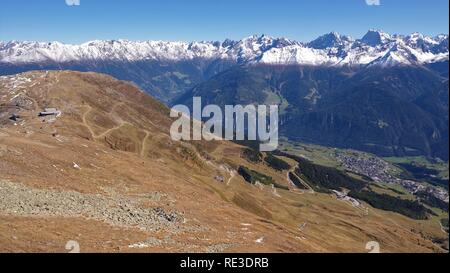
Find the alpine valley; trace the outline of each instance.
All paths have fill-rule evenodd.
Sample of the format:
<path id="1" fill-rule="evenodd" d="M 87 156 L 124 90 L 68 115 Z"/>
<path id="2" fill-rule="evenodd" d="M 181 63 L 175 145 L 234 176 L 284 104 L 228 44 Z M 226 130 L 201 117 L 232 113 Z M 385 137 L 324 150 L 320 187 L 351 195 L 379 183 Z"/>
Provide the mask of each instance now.
<path id="1" fill-rule="evenodd" d="M 14 41 L 0 43 L 0 252 L 61 252 L 65 250 L 94 252 L 369 252 L 375 241 L 381 252 L 449 252 L 448 230 L 448 146 L 449 136 L 448 35 L 429 37 L 416 33 L 408 36 L 392 35 L 371 29 L 361 40 L 331 33 L 307 43 L 265 36 L 253 36 L 240 41 L 208 42 L 168 42 L 94 41 L 79 45 Z M 223 141 L 175 141 L 169 133 L 175 118 L 171 118 L 169 106 L 177 104 L 191 105 L 194 96 L 201 96 L 203 104 L 248 104 L 279 105 L 281 121 L 280 145 L 275 152 L 261 152 L 251 147 L 256 143 Z M 208 266 L 203 260 L 188 260 L 186 265 Z"/>
<path id="2" fill-rule="evenodd" d="M 304 43 L 282 38 L 273 38 L 266 36 L 252 36 L 239 41 L 207 42 L 174 42 L 152 41 L 134 42 L 125 40 L 93 41 L 78 45 L 63 44 L 58 42 L 0 42 L 0 75 L 9 75 L 34 70 L 64 70 L 91 71 L 109 74 L 121 80 L 132 82 L 157 99 L 169 105 L 181 103 L 189 105 L 193 96 L 200 96 L 205 103 L 226 104 L 280 104 L 282 120 L 282 134 L 291 140 L 306 142 L 341 148 L 350 148 L 370 152 L 382 156 L 420 156 L 448 160 L 448 58 L 448 35 L 428 37 L 419 33 L 408 35 L 392 35 L 376 30 L 371 30 L 359 40 L 335 33 L 326 34 L 311 42 Z"/>

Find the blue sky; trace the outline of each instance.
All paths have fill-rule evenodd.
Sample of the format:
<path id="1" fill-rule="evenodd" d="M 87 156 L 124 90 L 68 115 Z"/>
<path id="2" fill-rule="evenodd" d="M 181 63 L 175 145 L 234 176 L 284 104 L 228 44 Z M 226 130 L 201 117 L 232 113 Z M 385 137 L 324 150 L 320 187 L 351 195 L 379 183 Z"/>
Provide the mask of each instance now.
<path id="1" fill-rule="evenodd" d="M 448 33 L 449 7 L 449 0 L 380 0 L 381 6 L 368 6 L 365 0 L 183 0 L 80 0 L 80 6 L 68 6 L 65 0 L 1 0 L 0 9 L 0 40 L 19 40 L 58 41 L 72 43 L 79 43 L 97 39 L 162 40 L 222 40 L 226 38 L 239 39 L 255 34 L 265 34 L 273 36 L 281 36 L 302 41 L 309 41 L 320 35 L 333 31 L 351 35 L 356 38 L 361 37 L 370 28 L 381 29 L 391 33 L 409 34 L 416 31 L 431 35 Z"/>

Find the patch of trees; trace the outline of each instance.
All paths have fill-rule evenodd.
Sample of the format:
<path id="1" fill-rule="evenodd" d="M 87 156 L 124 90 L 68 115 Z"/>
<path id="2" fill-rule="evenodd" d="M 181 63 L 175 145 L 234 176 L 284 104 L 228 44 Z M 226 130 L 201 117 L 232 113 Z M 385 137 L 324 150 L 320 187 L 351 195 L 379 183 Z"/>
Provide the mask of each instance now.
<path id="1" fill-rule="evenodd" d="M 276 157 L 271 154 L 268 154 L 264 159 L 264 160 L 268 165 L 270 167 L 278 171 L 282 171 L 291 169 L 291 167 L 288 163 L 283 160 Z"/>
<path id="2" fill-rule="evenodd" d="M 421 191 L 416 194 L 424 204 L 428 205 L 432 207 L 438 208 L 446 212 L 450 211 L 449 210 L 449 204 L 436 197 L 424 191 Z"/>
<path id="3" fill-rule="evenodd" d="M 403 171 L 400 177 L 404 179 L 411 180 L 416 180 L 423 181 L 435 186 L 439 186 L 449 190 L 449 179 L 443 179 L 438 177 L 439 171 L 420 166 L 414 163 L 403 163 L 399 164 L 395 164 L 403 170 Z"/>
<path id="4" fill-rule="evenodd" d="M 257 182 L 259 182 L 266 185 L 274 184 L 274 181 L 272 177 L 268 176 L 265 175 L 253 170 L 251 170 L 243 166 L 239 167 L 238 172 L 246 181 L 252 184 L 254 184 Z"/>
<path id="5" fill-rule="evenodd" d="M 264 154 L 255 149 L 249 147 L 244 149 L 243 150 L 241 156 L 248 161 L 252 163 L 260 163 L 264 160 L 265 163 L 270 167 L 278 171 L 280 171 L 289 170 L 291 167 L 288 163 L 283 160 L 276 157 L 269 153 L 264 156 Z"/>
<path id="6" fill-rule="evenodd" d="M 316 191 L 326 193 L 330 193 L 330 190 L 337 190 L 339 191 L 343 188 L 350 190 L 358 191 L 364 188 L 368 184 L 361 180 L 352 177 L 348 175 L 341 171 L 334 168 L 317 165 L 305 159 L 301 159 L 299 163 L 299 167 L 295 171 L 298 176 L 305 179 Z"/>
<path id="7" fill-rule="evenodd" d="M 259 151 L 259 149 L 261 142 L 256 140 L 234 140 L 231 142 L 233 142 L 239 145 L 252 149 L 252 150 Z M 234 136 L 236 136 L 235 134 L 234 132 Z M 236 139 L 236 137 L 233 138 Z"/>
<path id="8" fill-rule="evenodd" d="M 441 219 L 441 223 L 445 230 L 446 229 L 448 233 L 449 225 L 449 219 L 447 218 L 443 218 L 445 219 Z"/>
<path id="9" fill-rule="evenodd" d="M 278 156 L 282 156 L 293 159 L 294 160 L 298 162 L 299 163 L 304 160 L 305 160 L 304 158 L 294 155 L 278 150 L 274 151 L 273 150 L 272 154 Z"/>
<path id="10" fill-rule="evenodd" d="M 253 170 L 251 170 L 243 166 L 240 166 L 238 170 L 239 175 L 241 175 L 248 183 L 255 184 L 258 182 L 262 184 L 270 186 L 271 185 L 275 185 L 273 186 L 280 189 L 289 190 L 288 186 L 281 185 L 275 182 L 273 178 L 269 176 L 265 175 Z"/>
<path id="11" fill-rule="evenodd" d="M 242 157 L 246 159 L 248 161 L 252 163 L 258 163 L 262 162 L 263 154 L 258 151 L 251 148 L 245 148 L 242 152 Z"/>
<path id="12" fill-rule="evenodd" d="M 301 157 L 277 151 L 277 155 L 288 157 L 299 163 L 299 168 L 295 171 L 298 176 L 306 181 L 312 186 L 315 191 L 325 193 L 331 193 L 331 190 L 340 190 L 343 188 L 350 190 L 349 196 L 362 201 L 366 202 L 375 208 L 399 213 L 413 219 L 424 220 L 433 212 L 417 201 L 406 200 L 386 194 L 380 194 L 365 189 L 369 183 L 365 181 L 352 177 L 345 173 L 334 168 L 318 165 L 311 162 Z"/>
<path id="13" fill-rule="evenodd" d="M 290 154 L 277 150 L 272 154 L 290 158 L 296 161 L 299 165 L 295 172 L 298 176 L 306 181 L 315 191 L 325 193 L 331 193 L 331 190 L 340 190 L 343 188 L 350 190 L 354 190 L 358 191 L 366 187 L 367 182 L 350 176 L 344 172 L 335 168 L 318 165 L 308 160 L 298 156 Z"/>
<path id="14" fill-rule="evenodd" d="M 366 202 L 375 208 L 390 211 L 396 212 L 416 220 L 426 220 L 428 211 L 424 206 L 417 201 L 406 200 L 399 198 L 397 198 L 387 194 L 378 194 L 374 192 L 364 190 L 362 191 L 352 191 L 348 194 L 349 196 Z"/>
<path id="15" fill-rule="evenodd" d="M 290 179 L 294 184 L 297 188 L 306 190 L 308 189 L 300 180 L 294 173 L 290 172 L 289 171 L 289 175 L 288 173 Z"/>

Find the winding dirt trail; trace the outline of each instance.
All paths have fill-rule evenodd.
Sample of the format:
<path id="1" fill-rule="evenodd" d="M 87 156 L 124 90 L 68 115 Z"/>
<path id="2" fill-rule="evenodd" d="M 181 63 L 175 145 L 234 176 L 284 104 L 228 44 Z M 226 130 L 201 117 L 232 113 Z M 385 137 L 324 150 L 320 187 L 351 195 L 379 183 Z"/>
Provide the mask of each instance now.
<path id="1" fill-rule="evenodd" d="M 229 170 L 230 177 L 227 182 L 226 185 L 229 186 L 231 181 L 235 178 L 236 174 L 236 172 L 232 170 Z"/>
<path id="2" fill-rule="evenodd" d="M 142 146 L 141 151 L 140 153 L 141 157 L 145 157 L 146 147 L 146 143 L 148 139 L 150 136 L 150 132 L 146 130 L 145 131 L 146 135 L 143 140 L 142 142 Z"/>
<path id="3" fill-rule="evenodd" d="M 83 124 L 84 124 L 86 128 L 90 131 L 90 133 L 95 140 L 95 134 L 91 127 L 89 125 L 86 118 L 89 113 L 91 112 L 92 108 L 92 107 L 88 105 L 88 110 L 85 112 L 84 113 L 82 117 Z"/>
<path id="4" fill-rule="evenodd" d="M 83 123 L 87 128 L 90 132 L 91 135 L 94 140 L 97 140 L 103 138 L 112 132 L 119 129 L 124 126 L 127 125 L 134 126 L 130 123 L 125 121 L 121 121 L 119 125 L 109 129 L 100 134 L 97 135 L 89 124 L 87 120 L 87 115 L 92 111 L 92 107 L 89 105 L 85 107 L 89 108 L 88 109 L 83 115 L 82 117 Z M 143 157 L 145 156 L 146 148 L 147 147 L 146 143 L 151 135 L 149 131 L 147 130 L 143 130 L 146 134 L 143 140 L 142 141 L 140 154 L 142 158 Z M 118 103 L 112 108 L 111 112 L 113 112 L 115 108 L 124 103 Z"/>
<path id="5" fill-rule="evenodd" d="M 119 125 L 109 129 L 102 133 L 98 135 L 96 135 L 92 128 L 89 124 L 87 120 L 87 115 L 92 111 L 92 107 L 89 105 L 85 107 L 89 108 L 88 109 L 83 115 L 82 120 L 83 120 L 83 124 L 87 127 L 91 134 L 94 139 L 97 139 L 105 137 L 107 135 L 113 131 L 117 130 L 124 126 L 125 125 L 130 125 L 132 126 L 129 122 L 121 121 Z"/>
<path id="6" fill-rule="evenodd" d="M 96 139 L 104 138 L 106 136 L 113 131 L 117 130 L 126 125 L 130 125 L 133 126 L 130 123 L 126 122 L 122 122 L 121 124 L 115 127 L 109 129 L 102 133 L 98 135 L 96 135 L 92 136 Z"/>

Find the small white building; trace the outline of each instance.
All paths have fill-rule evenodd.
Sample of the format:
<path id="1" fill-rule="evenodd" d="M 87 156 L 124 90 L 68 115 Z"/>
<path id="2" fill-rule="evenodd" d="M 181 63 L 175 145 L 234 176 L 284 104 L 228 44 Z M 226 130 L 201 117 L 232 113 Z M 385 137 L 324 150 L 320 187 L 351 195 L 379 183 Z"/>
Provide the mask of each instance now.
<path id="1" fill-rule="evenodd" d="M 60 111 L 55 108 L 44 108 L 44 111 L 40 112 L 39 115 L 39 116 L 43 117 L 41 116 L 58 116 L 62 113 Z"/>

